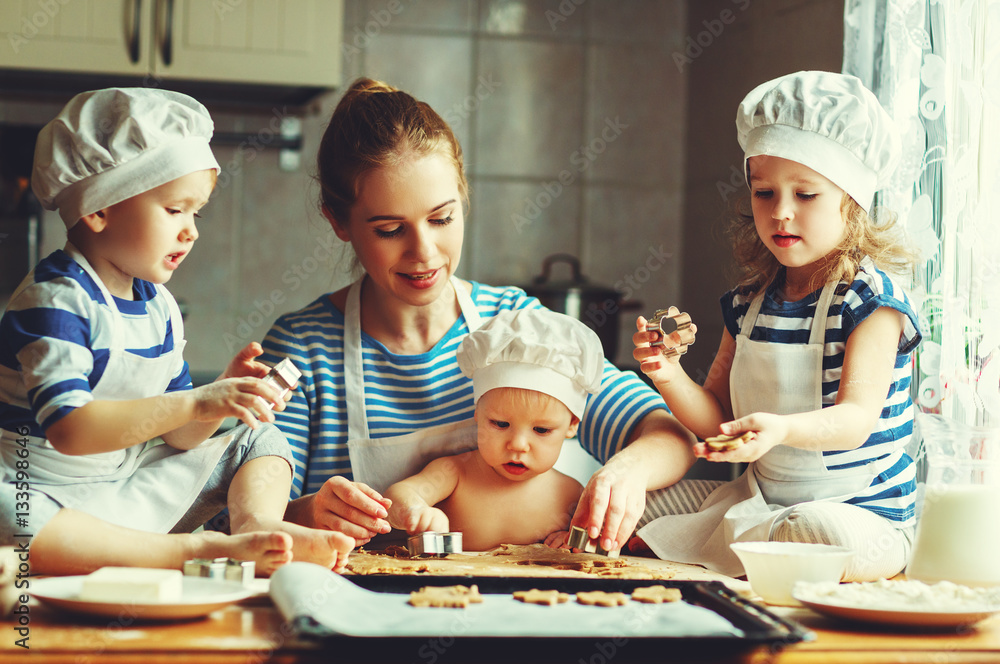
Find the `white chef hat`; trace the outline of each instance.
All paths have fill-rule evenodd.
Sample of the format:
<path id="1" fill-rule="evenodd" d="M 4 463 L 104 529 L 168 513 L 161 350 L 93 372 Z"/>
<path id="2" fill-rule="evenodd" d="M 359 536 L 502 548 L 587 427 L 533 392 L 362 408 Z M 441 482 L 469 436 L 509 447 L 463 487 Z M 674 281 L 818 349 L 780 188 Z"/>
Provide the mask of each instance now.
<path id="1" fill-rule="evenodd" d="M 457 361 L 464 374 L 472 378 L 475 403 L 489 390 L 502 387 L 512 387 L 538 391 L 558 399 L 578 418 L 582 417 L 588 394 L 596 393 L 600 386 L 603 369 L 603 351 L 599 336 L 582 322 L 572 317 L 545 309 L 523 309 L 503 312 L 488 320 L 464 339 L 457 352 Z"/>
<path id="2" fill-rule="evenodd" d="M 783 76 L 758 86 L 747 95 L 739 106 L 736 119 L 739 143 L 745 152 L 744 171 L 749 183 L 748 159 L 760 155 L 776 156 L 798 162 L 821 174 L 845 191 L 867 212 L 870 208 L 876 191 L 886 184 L 900 158 L 901 142 L 895 123 L 872 93 L 855 76 L 821 71 L 803 71 Z"/>
<path id="3" fill-rule="evenodd" d="M 57 117 L 42 128 L 37 139 L 31 183 L 34 192 L 45 209 L 58 210 L 68 229 L 81 218 L 195 171 L 220 168 L 209 146 L 214 127 L 213 121 L 204 106 L 189 96 L 173 91 L 149 88 L 111 88 L 81 93 L 71 99 Z"/>

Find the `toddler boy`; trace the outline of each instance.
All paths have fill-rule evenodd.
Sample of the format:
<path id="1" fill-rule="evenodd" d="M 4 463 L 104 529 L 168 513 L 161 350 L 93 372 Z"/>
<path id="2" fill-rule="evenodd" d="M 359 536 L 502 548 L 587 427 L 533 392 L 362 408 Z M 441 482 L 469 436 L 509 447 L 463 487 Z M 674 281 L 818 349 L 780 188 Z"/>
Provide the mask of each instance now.
<path id="1" fill-rule="evenodd" d="M 502 543 L 525 544 L 543 541 L 561 543 L 583 488 L 577 481 L 553 469 L 565 439 L 575 436 L 589 394 L 599 391 L 603 366 L 602 346 L 597 335 L 579 320 L 544 309 L 523 309 L 499 314 L 466 336 L 456 354 L 461 371 L 473 381 L 478 450 L 432 460 L 419 474 L 390 486 L 385 496 L 393 501 L 388 516 L 391 526 L 413 533 L 428 531 L 462 531 L 465 550 L 487 550 Z"/>
<path id="2" fill-rule="evenodd" d="M 0 487 L 0 547 L 29 539 L 33 573 L 50 574 L 85 573 L 106 565 L 178 568 L 189 558 L 230 557 L 255 561 L 258 572 L 268 574 L 293 557 L 341 569 L 355 541 L 340 533 L 309 529 L 283 521 L 291 480 L 291 453 L 265 402 L 281 410 L 285 401 L 261 379 L 269 368 L 253 359 L 262 352 L 258 343 L 250 344 L 239 353 L 216 382 L 194 389 L 183 354 L 183 322 L 175 301 L 164 286 L 198 239 L 197 212 L 207 203 L 220 169 L 209 146 L 214 124 L 204 106 L 188 96 L 162 89 L 102 89 L 79 94 L 39 133 L 31 185 L 44 207 L 59 213 L 68 228 L 67 246 L 42 260 L 16 290 L 0 323 L 0 455 L 4 480 Z M 229 507 L 232 534 L 192 531 L 224 507 Z M 245 422 L 226 436 L 209 438 L 230 415 Z"/>

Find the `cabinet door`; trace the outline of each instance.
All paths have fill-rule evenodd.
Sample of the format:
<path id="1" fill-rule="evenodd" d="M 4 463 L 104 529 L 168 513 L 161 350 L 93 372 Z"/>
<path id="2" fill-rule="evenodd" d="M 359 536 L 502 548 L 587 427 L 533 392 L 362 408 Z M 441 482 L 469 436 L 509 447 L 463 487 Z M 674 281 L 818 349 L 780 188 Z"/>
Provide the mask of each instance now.
<path id="1" fill-rule="evenodd" d="M 8 44 L 0 48 L 0 67 L 75 72 L 143 75 L 149 72 L 151 22 L 154 0 L 1 0 L 0 5 L 0 34 Z"/>
<path id="2" fill-rule="evenodd" d="M 340 84 L 340 47 L 342 40 L 343 0 L 159 0 L 155 22 L 154 74 L 165 79 L 211 80 L 250 83 L 333 87 Z"/>

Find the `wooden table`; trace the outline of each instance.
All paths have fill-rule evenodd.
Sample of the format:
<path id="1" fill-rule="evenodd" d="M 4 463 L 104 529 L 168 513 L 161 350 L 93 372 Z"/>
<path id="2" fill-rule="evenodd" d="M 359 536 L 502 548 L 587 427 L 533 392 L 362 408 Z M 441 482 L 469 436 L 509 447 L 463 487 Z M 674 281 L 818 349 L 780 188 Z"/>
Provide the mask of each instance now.
<path id="1" fill-rule="evenodd" d="M 320 662 L 327 664 L 352 661 L 339 658 L 318 644 L 297 639 L 288 631 L 275 608 L 260 602 L 218 610 L 202 621 L 121 626 L 103 621 L 86 621 L 53 612 L 43 606 L 31 605 L 30 651 L 13 646 L 12 622 L 0 622 L 0 662 L 58 663 L 122 663 L 159 664 L 164 662 L 192 664 L 251 664 L 257 662 Z M 798 610 L 787 614 L 816 633 L 816 641 L 793 645 L 775 653 L 764 650 L 749 652 L 740 660 L 747 663 L 808 664 L 823 662 L 850 664 L 857 662 L 975 662 L 1000 661 L 1000 617 L 985 621 L 966 634 L 925 634 L 851 629 L 805 610 Z M 376 650 L 369 656 L 357 660 L 372 663 L 382 661 Z M 623 651 L 621 661 L 630 661 Z M 412 661 L 429 661 L 415 656 Z M 671 661 L 666 652 L 662 661 Z M 600 664 L 595 652 L 594 664 Z"/>
<path id="2" fill-rule="evenodd" d="M 338 653 L 317 642 L 301 639 L 286 625 L 266 594 L 215 612 L 200 620 L 162 624 L 82 617 L 56 611 L 33 600 L 30 604 L 29 651 L 15 645 L 17 622 L 0 620 L 0 662 L 59 663 L 133 663 L 146 664 L 175 663 L 252 664 L 265 661 L 337 664 L 409 661 L 436 664 L 428 650 L 388 654 L 376 640 L 365 650 Z M 738 657 L 707 658 L 676 657 L 674 653 L 661 653 L 653 660 L 629 656 L 627 648 L 615 653 L 602 652 L 595 646 L 592 657 L 561 658 L 570 664 L 614 664 L 643 661 L 736 661 L 749 663 L 808 664 L 823 662 L 846 664 L 865 662 L 1000 662 L 1000 615 L 980 623 L 968 632 L 906 632 L 860 627 L 826 618 L 806 609 L 773 608 L 774 613 L 793 619 L 814 632 L 816 639 L 773 652 L 766 648 L 741 653 Z M 676 578 L 725 579 L 702 568 L 655 561 L 678 571 Z M 496 653 L 472 654 L 462 662 L 497 662 Z M 525 657 L 529 661 L 559 662 L 560 656 L 540 658 Z M 745 582 L 727 579 L 735 590 L 746 590 Z M 438 664 L 456 659 L 440 658 Z"/>

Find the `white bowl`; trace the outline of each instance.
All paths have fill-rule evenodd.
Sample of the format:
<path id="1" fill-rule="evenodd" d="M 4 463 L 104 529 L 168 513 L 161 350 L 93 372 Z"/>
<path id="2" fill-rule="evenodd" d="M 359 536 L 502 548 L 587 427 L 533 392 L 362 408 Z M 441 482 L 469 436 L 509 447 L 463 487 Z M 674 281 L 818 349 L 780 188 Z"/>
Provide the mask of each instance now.
<path id="1" fill-rule="evenodd" d="M 751 589 L 769 604 L 788 606 L 801 606 L 792 596 L 792 589 L 797 582 L 840 582 L 848 564 L 854 554 L 853 550 L 845 547 L 820 544 L 789 542 L 738 542 L 730 545 L 744 566 Z"/>

